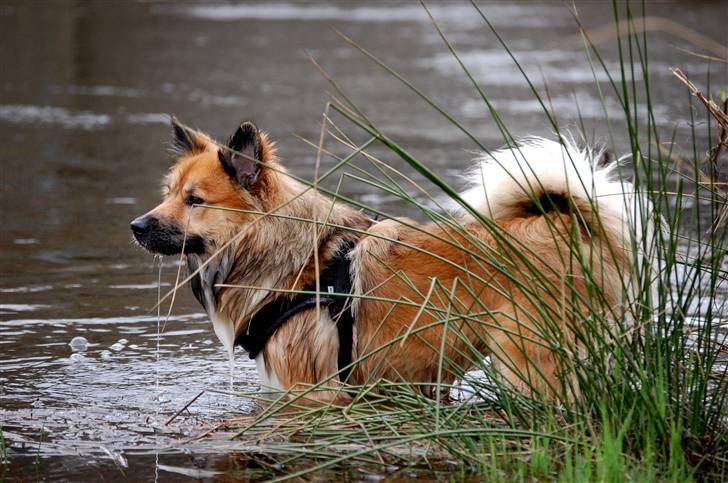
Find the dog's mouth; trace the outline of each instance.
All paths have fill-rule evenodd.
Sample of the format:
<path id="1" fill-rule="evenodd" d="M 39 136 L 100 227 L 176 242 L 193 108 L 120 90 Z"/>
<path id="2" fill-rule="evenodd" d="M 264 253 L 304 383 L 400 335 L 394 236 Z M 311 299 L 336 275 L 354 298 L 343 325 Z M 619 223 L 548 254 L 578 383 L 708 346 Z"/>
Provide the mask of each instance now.
<path id="1" fill-rule="evenodd" d="M 186 254 L 204 254 L 206 250 L 206 244 L 204 239 L 198 235 L 188 233 L 186 234 L 178 227 L 173 224 L 166 223 L 161 221 L 157 218 L 149 215 L 144 215 L 132 221 L 130 227 L 135 241 L 143 248 L 151 253 L 163 255 L 175 255 L 183 252 Z"/>

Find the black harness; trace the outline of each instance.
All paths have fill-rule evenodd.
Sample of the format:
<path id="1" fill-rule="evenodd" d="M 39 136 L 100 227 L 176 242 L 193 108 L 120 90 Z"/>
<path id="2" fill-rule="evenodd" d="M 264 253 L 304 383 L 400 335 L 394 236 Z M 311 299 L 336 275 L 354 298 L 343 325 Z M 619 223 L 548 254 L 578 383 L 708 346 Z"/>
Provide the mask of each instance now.
<path id="1" fill-rule="evenodd" d="M 320 291 L 317 296 L 316 283 L 305 286 L 303 292 L 315 292 L 298 294 L 292 298 L 280 297 L 267 304 L 254 315 L 247 326 L 247 330 L 236 339 L 235 344 L 240 346 L 249 353 L 250 359 L 255 359 L 264 348 L 267 342 L 282 325 L 296 313 L 316 306 L 317 302 L 322 306 L 326 306 L 332 319 L 336 325 L 339 339 L 338 366 L 340 371 L 339 377 L 342 382 L 346 381 L 350 373 L 349 365 L 352 361 L 353 329 L 354 319 L 349 298 L 352 288 L 349 253 L 355 244 L 347 240 L 333 256 L 319 276 Z"/>

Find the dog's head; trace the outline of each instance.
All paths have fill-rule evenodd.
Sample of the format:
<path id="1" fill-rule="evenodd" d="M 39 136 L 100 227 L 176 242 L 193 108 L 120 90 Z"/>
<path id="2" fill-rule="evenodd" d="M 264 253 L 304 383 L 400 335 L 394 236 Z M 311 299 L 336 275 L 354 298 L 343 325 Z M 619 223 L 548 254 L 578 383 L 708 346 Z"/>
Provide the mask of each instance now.
<path id="1" fill-rule="evenodd" d="M 177 158 L 164 181 L 162 203 L 147 213 L 133 220 L 130 226 L 134 237 L 141 246 L 152 253 L 166 255 L 181 254 L 209 254 L 233 235 L 235 231 L 251 215 L 243 212 L 228 210 L 260 211 L 266 207 L 265 199 L 268 186 L 266 166 L 274 162 L 274 147 L 252 122 L 244 122 L 235 131 L 226 145 L 219 145 L 206 135 L 180 124 L 176 119 L 172 118 L 173 137 L 172 144 Z M 227 208 L 229 210 L 205 208 L 205 206 Z"/>

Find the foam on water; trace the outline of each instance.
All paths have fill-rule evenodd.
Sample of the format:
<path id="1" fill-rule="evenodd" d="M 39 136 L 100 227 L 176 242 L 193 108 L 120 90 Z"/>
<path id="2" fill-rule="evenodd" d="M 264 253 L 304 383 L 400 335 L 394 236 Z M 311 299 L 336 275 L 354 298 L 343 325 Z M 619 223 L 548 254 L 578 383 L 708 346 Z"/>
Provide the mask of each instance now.
<path id="1" fill-rule="evenodd" d="M 206 331 L 202 329 L 196 328 L 198 329 L 186 329 L 171 331 L 165 331 L 163 336 L 173 337 L 171 336 L 191 335 L 205 333 Z M 161 334 L 142 334 L 141 337 L 161 337 Z"/>
<path id="2" fill-rule="evenodd" d="M 70 324 L 77 325 L 100 325 L 109 324 L 113 325 L 137 323 L 142 324 L 158 320 L 155 316 L 119 316 L 117 317 L 100 317 L 78 318 L 52 319 L 15 319 L 2 322 L 3 326 L 53 325 L 66 326 Z M 167 321 L 185 321 L 198 320 L 206 316 L 200 313 L 192 313 L 168 318 Z"/>
<path id="3" fill-rule="evenodd" d="M 387 23 L 403 22 L 430 23 L 426 11 L 418 5 L 388 5 L 342 6 L 330 3 L 300 5 L 282 2 L 235 5 L 197 5 L 175 9 L 181 14 L 207 20 L 228 22 L 245 19 L 276 21 L 309 21 L 334 20 L 350 22 Z M 508 24 L 527 25 L 532 27 L 553 25 L 561 21 L 563 17 L 558 9 L 542 5 L 530 5 L 531 15 L 523 16 L 523 9 L 517 6 L 499 5 L 497 9 L 487 9 L 489 16 L 500 25 Z M 473 8 L 465 2 L 450 4 L 446 6 L 430 5 L 430 10 L 439 21 L 457 22 L 461 28 L 481 25 L 482 21 L 477 15 L 473 15 Z"/>
<path id="4" fill-rule="evenodd" d="M 82 96 L 107 97 L 121 97 L 134 98 L 143 96 L 144 92 L 138 89 L 120 86 L 104 85 L 69 85 L 65 86 L 61 85 L 57 85 L 50 88 L 54 94 L 59 94 L 63 93 Z"/>
<path id="5" fill-rule="evenodd" d="M 134 114 L 131 114 L 126 117 L 126 122 L 130 124 L 138 125 L 155 124 L 162 124 L 167 125 L 169 122 L 169 115 L 164 113 L 138 113 Z"/>
<path id="6" fill-rule="evenodd" d="M 156 288 L 160 286 L 168 286 L 171 284 L 163 282 L 159 283 L 158 281 L 153 283 L 141 284 L 123 284 L 109 285 L 109 288 L 116 289 L 127 289 L 146 290 Z"/>
<path id="7" fill-rule="evenodd" d="M 78 128 L 88 130 L 101 128 L 111 123 L 111 116 L 106 114 L 87 111 L 70 111 L 64 108 L 51 106 L 23 105 L 0 105 L 0 121 L 18 124 L 39 123 L 46 124 L 59 125 L 66 128 Z"/>
<path id="8" fill-rule="evenodd" d="M 43 308 L 47 308 L 50 306 L 46 304 L 0 304 L 0 310 L 7 310 L 15 312 L 23 312 L 34 311 Z"/>
<path id="9" fill-rule="evenodd" d="M 25 286 L 4 288 L 0 288 L 0 293 L 33 293 L 46 291 L 52 289 L 53 287 L 49 285 L 42 285 L 38 286 Z"/>
<path id="10" fill-rule="evenodd" d="M 110 204 L 125 205 L 133 205 L 137 203 L 137 199 L 133 197 L 120 196 L 118 197 L 112 197 L 106 198 L 106 202 Z"/>
<path id="11" fill-rule="evenodd" d="M 18 245 L 33 245 L 39 243 L 38 239 L 34 238 L 19 238 L 14 240 L 14 243 Z"/>

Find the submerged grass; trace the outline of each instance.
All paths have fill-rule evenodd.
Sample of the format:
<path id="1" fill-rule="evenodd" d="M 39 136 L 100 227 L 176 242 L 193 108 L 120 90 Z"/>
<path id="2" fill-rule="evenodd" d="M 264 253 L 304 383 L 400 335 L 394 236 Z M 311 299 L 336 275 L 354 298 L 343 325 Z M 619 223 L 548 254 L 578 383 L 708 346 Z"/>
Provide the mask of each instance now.
<path id="1" fill-rule="evenodd" d="M 241 441 L 276 457 L 279 480 L 346 465 L 360 465 L 384 472 L 403 466 L 458 469 L 463 480 L 471 475 L 488 480 L 552 479 L 562 481 L 653 481 L 724 480 L 728 477 L 728 368 L 725 255 L 728 248 L 726 192 L 719 179 L 720 145 L 710 150 L 699 141 L 727 129 L 720 116 L 705 115 L 705 124 L 694 123 L 690 146 L 677 146 L 658 129 L 650 93 L 648 50 L 644 5 L 636 12 L 631 3 L 613 2 L 620 72 L 610 72 L 585 30 L 580 30 L 593 72 L 605 71 L 611 93 L 598 90 L 602 102 L 608 94 L 620 103 L 620 129 L 608 121 L 607 133 L 615 152 L 629 151 L 630 168 L 621 171 L 634 176 L 634 212 L 639 218 L 663 220 L 663 228 L 651 233 L 645 224 L 632 233 L 634 256 L 633 280 L 622 287 L 629 301 L 626 307 L 610 307 L 589 262 L 581 261 L 587 276 L 588 298 L 557 286 L 519 255 L 530 250 L 466 204 L 455 188 L 378 127 L 330 77 L 337 94 L 323 118 L 328 136 L 351 152 L 310 185 L 334 197 L 388 217 L 393 216 L 340 194 L 340 187 L 355 182 L 400 199 L 428 221 L 445 227 L 474 243 L 467 253 L 473 263 L 501 272 L 514 282 L 519 296 L 529 297 L 536 313 L 528 315 L 574 379 L 554 389 L 558 401 L 539 397 L 533 382 L 539 375 L 522 374 L 523 382 L 535 389 L 529 398 L 499 378 L 487 354 L 469 358 L 472 366 L 453 368 L 442 345 L 438 348 L 440 373 L 451 370 L 457 378 L 456 384 L 432 384 L 380 381 L 364 386 L 346 386 L 355 399 L 345 407 L 301 405 L 312 391 L 327 387 L 331 380 L 280 397 L 254 417 L 241 417 L 227 423 Z M 468 342 L 461 330 L 464 325 L 488 326 L 488 307 L 463 307 L 451 298 L 455 288 L 443 286 L 433 273 L 432 285 L 421 301 L 397 300 L 436 315 L 434 324 Z M 556 298 L 566 292 L 565 310 L 587 306 L 587 317 L 580 320 L 571 344 L 549 302 L 535 300 L 535 287 L 548 287 Z M 457 119 L 375 55 L 345 38 L 468 137 L 479 149 L 488 148 Z M 499 129 L 505 144 L 514 145 L 514 137 L 433 17 L 433 24 Z M 441 206 L 443 197 L 481 220 L 496 240 L 496 248 L 477 241 Z M 560 135 L 561 129 L 547 102 L 482 11 L 473 1 L 473 8 L 507 51 L 541 105 L 551 128 Z M 433 188 L 429 190 L 367 151 L 374 143 L 390 155 L 401 159 Z M 325 178 L 346 166 L 335 191 L 320 185 Z M 346 129 L 365 132 L 369 140 L 360 145 L 351 140 Z M 418 337 L 419 328 L 402 333 L 387 345 L 395 346 L 408 337 Z M 516 253 L 510 262 L 496 259 L 492 248 Z M 518 282 L 512 271 L 525 270 L 533 282 Z M 478 275 L 462 266 L 464 284 Z M 360 359 L 371 357 L 387 347 L 371 347 Z M 580 260 L 575 240 L 564 239 Z M 618 138 L 627 138 L 627 146 L 615 145 Z M 639 103 L 646 105 L 647 117 L 640 114 Z M 454 237 L 447 242 L 466 250 Z M 694 92 L 687 92 L 686 103 L 692 102 Z M 439 304 L 427 302 L 437 296 Z"/>

